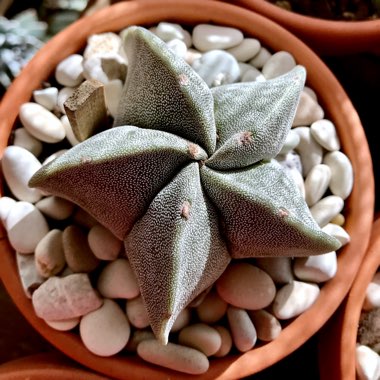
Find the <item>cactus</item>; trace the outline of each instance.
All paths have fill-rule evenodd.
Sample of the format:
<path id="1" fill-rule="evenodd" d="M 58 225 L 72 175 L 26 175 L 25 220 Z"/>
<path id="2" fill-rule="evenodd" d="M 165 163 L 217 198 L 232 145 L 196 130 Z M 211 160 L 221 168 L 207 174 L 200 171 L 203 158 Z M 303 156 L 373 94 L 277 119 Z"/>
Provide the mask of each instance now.
<path id="1" fill-rule="evenodd" d="M 87 139 L 38 171 L 31 179 L 30 185 L 71 200 L 86 210 L 124 242 L 126 254 L 137 276 L 153 332 L 162 343 L 166 344 L 171 327 L 179 313 L 198 295 L 213 284 L 233 259 L 263 256 L 305 256 L 325 253 L 339 248 L 340 244 L 336 239 L 324 233 L 313 219 L 305 202 L 296 186 L 274 159 L 281 148 L 291 125 L 305 80 L 305 69 L 299 66 L 283 76 L 264 82 L 235 83 L 210 89 L 185 61 L 175 56 L 161 40 L 144 28 L 132 26 L 126 33 L 125 46 L 129 64 L 127 77 L 114 126 Z"/>

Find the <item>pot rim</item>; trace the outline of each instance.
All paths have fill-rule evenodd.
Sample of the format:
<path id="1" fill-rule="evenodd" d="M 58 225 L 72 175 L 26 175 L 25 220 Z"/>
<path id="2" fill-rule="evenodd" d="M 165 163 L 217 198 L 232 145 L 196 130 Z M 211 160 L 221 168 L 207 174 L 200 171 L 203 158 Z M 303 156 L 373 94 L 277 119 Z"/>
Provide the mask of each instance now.
<path id="1" fill-rule="evenodd" d="M 312 307 L 286 326 L 276 340 L 239 355 L 231 355 L 221 359 L 210 359 L 210 370 L 200 378 L 215 379 L 225 379 L 240 378 L 265 369 L 294 351 L 319 330 L 336 309 L 348 291 L 361 262 L 368 244 L 374 209 L 374 184 L 370 154 L 365 135 L 358 116 L 342 87 L 327 67 L 311 49 L 285 29 L 265 17 L 236 6 L 218 1 L 192 0 L 161 0 L 121 2 L 77 21 L 51 39 L 36 55 L 9 88 L 0 105 L 0 152 L 6 147 L 8 136 L 17 118 L 19 106 L 30 99 L 32 89 L 37 88 L 41 81 L 40 66 L 50 74 L 62 58 L 83 48 L 87 35 L 104 31 L 115 31 L 132 24 L 152 24 L 162 20 L 193 24 L 205 22 L 237 27 L 247 34 L 255 36 L 266 46 L 275 51 L 286 49 L 295 56 L 296 61 L 307 67 L 310 84 L 320 99 L 320 103 L 335 123 L 342 126 L 338 132 L 345 151 L 350 157 L 355 172 L 354 189 L 346 202 L 347 220 L 346 229 L 351 236 L 351 243 L 343 248 L 338 255 L 338 271 L 335 277 L 323 285 L 319 298 Z M 73 359 L 99 372 L 121 379 L 127 373 L 136 378 L 167 378 L 169 372 L 175 379 L 188 379 L 192 376 L 149 365 L 140 359 L 121 356 L 104 358 L 91 354 L 80 342 L 80 337 L 73 333 L 54 331 L 35 315 L 30 300 L 25 297 L 19 281 L 14 281 L 17 270 L 13 251 L 2 228 L 0 247 L 4 252 L 0 275 L 8 292 L 23 314 L 36 330 L 60 350 Z M 104 22 L 107 17 L 107 28 Z"/>
<path id="2" fill-rule="evenodd" d="M 330 55 L 334 55 L 369 52 L 377 54 L 380 54 L 380 18 L 372 20 L 348 21 L 330 20 L 304 15 L 278 7 L 267 0 L 232 0 L 233 3 L 259 13 L 279 23 L 298 36 L 306 42 L 317 51 L 323 54 Z"/>

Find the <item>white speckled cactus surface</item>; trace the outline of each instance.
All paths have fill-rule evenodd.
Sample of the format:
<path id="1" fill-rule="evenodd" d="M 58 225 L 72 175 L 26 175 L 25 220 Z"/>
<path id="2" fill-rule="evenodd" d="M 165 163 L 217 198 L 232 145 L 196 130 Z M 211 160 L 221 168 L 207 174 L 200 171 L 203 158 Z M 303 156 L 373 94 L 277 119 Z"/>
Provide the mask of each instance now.
<path id="1" fill-rule="evenodd" d="M 278 163 L 271 159 L 280 151 L 291 125 L 305 80 L 305 69 L 299 66 L 283 76 L 263 82 L 251 82 L 223 85 L 210 89 L 187 63 L 174 55 L 161 40 L 142 27 L 130 27 L 124 38 L 128 60 L 128 73 L 114 127 L 90 137 L 38 171 L 30 181 L 30 185 L 73 201 L 87 211 L 125 243 L 125 251 L 137 276 L 153 331 L 161 342 L 166 343 L 170 329 L 179 313 L 198 295 L 213 284 L 226 268 L 231 259 L 266 256 L 307 256 L 325 253 L 339 248 L 339 241 L 323 232 L 312 217 L 306 204 L 297 187 Z"/>

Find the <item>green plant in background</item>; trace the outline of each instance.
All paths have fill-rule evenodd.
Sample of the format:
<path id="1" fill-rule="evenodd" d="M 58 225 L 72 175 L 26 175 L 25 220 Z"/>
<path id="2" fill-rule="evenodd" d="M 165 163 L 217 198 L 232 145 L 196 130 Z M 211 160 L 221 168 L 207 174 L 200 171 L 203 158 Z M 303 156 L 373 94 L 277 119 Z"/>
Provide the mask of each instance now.
<path id="1" fill-rule="evenodd" d="M 339 248 L 340 243 L 322 231 L 313 219 L 305 202 L 295 184 L 273 158 L 278 154 L 290 129 L 305 80 L 305 69 L 299 66 L 283 76 L 263 82 L 247 82 L 221 86 L 210 89 L 185 61 L 175 55 L 158 37 L 141 27 L 129 27 L 125 39 L 125 48 L 128 58 L 128 72 L 114 127 L 90 137 L 38 171 L 31 179 L 30 185 L 68 199 L 82 207 L 124 242 L 126 254 L 137 276 L 152 328 L 159 340 L 166 344 L 170 329 L 179 314 L 193 299 L 212 285 L 224 271 L 231 259 L 265 256 L 306 256 L 325 253 Z"/>

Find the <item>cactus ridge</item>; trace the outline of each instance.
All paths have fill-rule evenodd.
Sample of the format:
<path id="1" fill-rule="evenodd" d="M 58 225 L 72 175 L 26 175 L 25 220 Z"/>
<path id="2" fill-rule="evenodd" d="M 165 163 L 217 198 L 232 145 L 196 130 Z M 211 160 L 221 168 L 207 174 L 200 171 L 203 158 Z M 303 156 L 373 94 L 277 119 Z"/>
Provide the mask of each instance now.
<path id="1" fill-rule="evenodd" d="M 144 28 L 134 26 L 127 29 L 125 44 L 129 62 L 127 77 L 114 127 L 89 138 L 39 170 L 30 181 L 30 186 L 36 187 L 70 200 L 82 207 L 124 242 L 126 254 L 137 276 L 153 332 L 162 343 L 167 343 L 170 330 L 180 312 L 196 297 L 212 285 L 223 272 L 232 258 L 246 258 L 262 256 L 307 256 L 325 253 L 339 248 L 340 242 L 322 231 L 313 219 L 305 202 L 294 183 L 273 159 L 280 150 L 291 126 L 306 76 L 305 69 L 299 66 L 283 76 L 268 81 L 226 85 L 210 89 L 185 61 L 175 56 L 160 39 Z"/>

